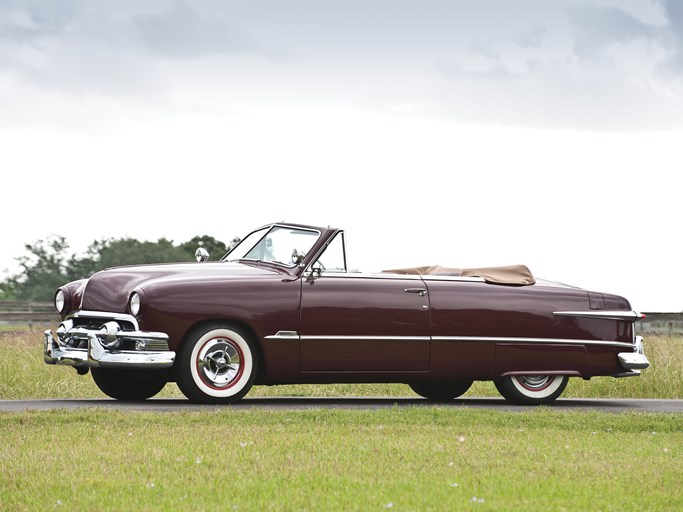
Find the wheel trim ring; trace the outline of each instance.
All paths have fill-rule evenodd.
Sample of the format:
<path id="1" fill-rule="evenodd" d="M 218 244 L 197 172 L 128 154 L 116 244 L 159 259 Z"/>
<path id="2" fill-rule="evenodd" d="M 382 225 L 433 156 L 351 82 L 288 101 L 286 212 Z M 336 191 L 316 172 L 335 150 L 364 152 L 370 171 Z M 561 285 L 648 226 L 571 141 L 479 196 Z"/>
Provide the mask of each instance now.
<path id="1" fill-rule="evenodd" d="M 204 385 L 211 389 L 218 391 L 224 391 L 229 389 L 239 382 L 243 374 L 245 365 L 244 354 L 238 343 L 225 336 L 216 336 L 208 340 L 199 348 L 195 362 L 197 375 Z M 226 343 L 236 351 L 240 361 L 239 368 L 236 374 L 224 386 L 216 386 L 214 382 L 207 377 L 206 372 L 201 363 L 206 359 L 206 354 L 209 351 L 204 349 L 211 344 L 217 344 L 220 342 Z"/>

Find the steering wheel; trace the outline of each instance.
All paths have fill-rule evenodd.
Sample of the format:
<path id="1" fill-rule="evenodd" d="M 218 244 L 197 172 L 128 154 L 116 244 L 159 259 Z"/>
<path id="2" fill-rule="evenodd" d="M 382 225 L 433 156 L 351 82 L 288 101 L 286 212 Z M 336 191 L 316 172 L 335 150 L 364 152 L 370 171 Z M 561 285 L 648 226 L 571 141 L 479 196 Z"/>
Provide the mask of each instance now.
<path id="1" fill-rule="evenodd" d="M 303 252 L 299 252 L 295 247 L 292 252 L 291 257 L 291 261 L 296 265 L 300 264 L 303 260 L 305 257 L 305 253 Z"/>

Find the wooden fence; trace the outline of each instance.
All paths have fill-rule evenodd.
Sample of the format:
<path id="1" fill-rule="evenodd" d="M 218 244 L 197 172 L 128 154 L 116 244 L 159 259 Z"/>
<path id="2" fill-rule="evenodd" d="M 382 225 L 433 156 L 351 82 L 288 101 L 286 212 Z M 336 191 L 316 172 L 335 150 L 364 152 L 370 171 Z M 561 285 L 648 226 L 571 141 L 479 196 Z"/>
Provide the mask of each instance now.
<path id="1" fill-rule="evenodd" d="M 30 325 L 59 323 L 59 316 L 54 309 L 54 305 L 50 302 L 11 301 L 0 301 L 0 324 L 26 324 Z"/>
<path id="2" fill-rule="evenodd" d="M 668 313 L 646 312 L 646 317 L 637 324 L 637 330 L 640 334 L 679 335 L 683 334 L 683 313 Z"/>

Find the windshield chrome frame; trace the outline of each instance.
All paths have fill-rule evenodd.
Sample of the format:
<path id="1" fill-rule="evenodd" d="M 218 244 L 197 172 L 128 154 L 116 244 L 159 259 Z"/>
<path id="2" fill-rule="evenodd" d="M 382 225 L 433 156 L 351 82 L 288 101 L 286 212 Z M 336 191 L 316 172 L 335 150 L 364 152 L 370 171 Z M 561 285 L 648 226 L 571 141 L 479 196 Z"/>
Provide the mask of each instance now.
<path id="1" fill-rule="evenodd" d="M 248 258 L 243 258 L 229 259 L 229 256 L 245 241 L 253 234 L 259 232 L 257 231 L 265 230 L 264 234 L 252 245 L 246 253 L 247 254 L 255 247 L 272 231 L 276 228 L 284 228 L 315 233 L 317 236 L 316 241 L 312 244 L 312 248 L 319 240 L 323 233 L 319 230 L 314 228 L 304 227 L 282 223 L 274 223 L 274 224 L 263 226 L 252 231 L 225 255 L 220 261 L 231 262 L 253 262 L 259 264 L 271 264 L 280 267 L 291 269 L 298 267 L 300 264 L 293 263 L 290 265 L 280 262 Z"/>

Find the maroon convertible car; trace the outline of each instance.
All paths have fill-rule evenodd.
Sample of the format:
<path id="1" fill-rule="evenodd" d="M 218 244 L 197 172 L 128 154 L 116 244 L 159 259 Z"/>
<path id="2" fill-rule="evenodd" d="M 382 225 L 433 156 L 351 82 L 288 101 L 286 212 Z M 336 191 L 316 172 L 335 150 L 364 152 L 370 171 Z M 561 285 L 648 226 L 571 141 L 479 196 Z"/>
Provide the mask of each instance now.
<path id="1" fill-rule="evenodd" d="M 243 397 L 253 384 L 396 382 L 408 384 L 416 393 L 430 400 L 449 400 L 464 394 L 475 380 L 492 380 L 503 397 L 518 404 L 547 404 L 562 394 L 569 377 L 636 376 L 650 364 L 643 353 L 642 338 L 635 335 L 634 323 L 642 317 L 622 297 L 535 279 L 524 265 L 474 269 L 456 269 L 435 266 L 389 270 L 375 274 L 348 271 L 343 230 L 292 224 L 270 224 L 251 233 L 220 261 L 209 263 L 205 249 L 197 249 L 197 263 L 132 266 L 103 270 L 86 279 L 64 285 L 56 291 L 55 305 L 63 320 L 56 332 L 45 331 L 44 355 L 45 363 L 74 366 L 80 375 L 90 372 L 99 388 L 110 397 L 122 400 L 142 400 L 155 395 L 172 380 L 191 401 L 206 403 L 230 403 Z"/>

